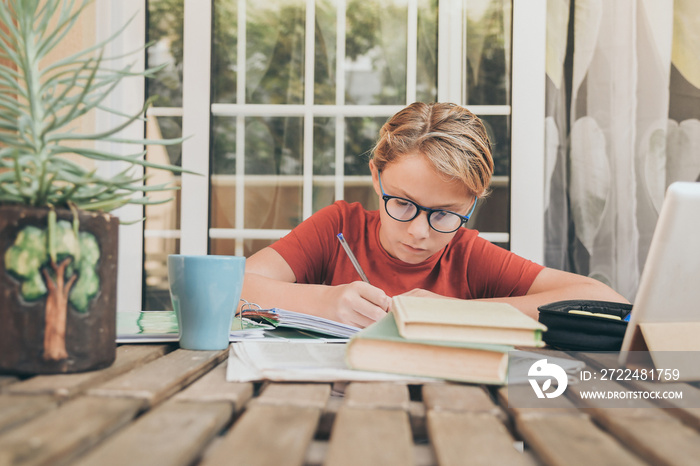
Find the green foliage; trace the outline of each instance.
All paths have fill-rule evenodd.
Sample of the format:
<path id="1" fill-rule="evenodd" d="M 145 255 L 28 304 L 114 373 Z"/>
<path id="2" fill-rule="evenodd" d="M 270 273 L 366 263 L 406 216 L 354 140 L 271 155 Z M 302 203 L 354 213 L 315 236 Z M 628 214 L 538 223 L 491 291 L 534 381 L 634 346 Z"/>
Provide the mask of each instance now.
<path id="1" fill-rule="evenodd" d="M 97 274 L 97 265 L 100 255 L 100 250 L 95 236 L 87 232 L 80 232 L 78 237 L 79 249 L 79 260 L 74 265 L 73 269 L 77 272 L 79 277 L 73 286 L 69 298 L 70 303 L 80 312 L 86 312 L 88 308 L 89 300 L 96 295 L 99 290 L 100 284 L 99 278 Z"/>
<path id="2" fill-rule="evenodd" d="M 21 294 L 26 300 L 31 301 L 35 300 L 46 294 L 47 290 L 41 274 L 41 267 L 49 260 L 46 244 L 46 231 L 29 225 L 17 235 L 14 245 L 5 252 L 5 268 L 22 281 Z"/>
<path id="3" fill-rule="evenodd" d="M 144 177 L 134 174 L 134 165 L 179 172 L 183 171 L 176 166 L 154 164 L 144 161 L 144 144 L 179 144 L 181 139 L 164 140 L 126 139 L 116 135 L 134 121 L 140 121 L 150 101 L 135 113 L 127 115 L 103 105 L 107 97 L 124 78 L 151 77 L 159 68 L 136 71 L 132 64 L 117 69 L 112 63 L 124 57 L 105 57 L 105 47 L 127 27 L 106 40 L 66 58 L 50 62 L 47 56 L 65 37 L 91 0 L 5 0 L 0 3 L 0 19 L 7 30 L 0 29 L 0 58 L 6 64 L 0 64 L 0 203 L 15 203 L 39 206 L 66 207 L 72 205 L 85 210 L 109 211 L 128 203 L 144 204 L 150 202 L 143 192 L 174 189 L 171 185 L 143 186 Z M 122 123 L 101 133 L 76 134 L 73 127 L 77 118 L 98 109 L 123 118 Z M 66 154 L 75 154 L 91 160 L 120 162 L 127 168 L 108 179 L 67 159 Z M 136 146 L 135 152 L 129 155 L 100 150 L 82 142 L 99 141 Z M 144 53 L 141 49 L 133 51 L 130 55 Z"/>
<path id="4" fill-rule="evenodd" d="M 77 273 L 78 278 L 70 290 L 69 301 L 78 312 L 86 312 L 89 300 L 98 293 L 100 282 L 95 269 L 100 256 L 99 246 L 94 235 L 87 232 L 75 232 L 71 223 L 64 221 L 56 222 L 53 244 L 56 254 L 56 263 L 60 263 L 66 259 L 71 258 L 64 275 L 66 281 Z M 6 251 L 4 259 L 6 269 L 21 282 L 21 292 L 24 299 L 28 301 L 38 300 L 48 292 L 42 276 L 44 270 L 52 280 L 56 280 L 48 245 L 47 231 L 29 225 L 19 232 L 13 245 Z"/>

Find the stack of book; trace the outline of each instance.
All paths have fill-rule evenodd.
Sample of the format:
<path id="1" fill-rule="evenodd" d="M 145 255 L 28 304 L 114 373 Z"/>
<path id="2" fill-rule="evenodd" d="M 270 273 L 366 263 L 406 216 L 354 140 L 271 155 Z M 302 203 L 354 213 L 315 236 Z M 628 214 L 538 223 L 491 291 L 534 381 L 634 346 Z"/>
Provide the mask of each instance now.
<path id="1" fill-rule="evenodd" d="M 543 347 L 542 333 L 547 328 L 509 304 L 480 301 L 473 301 L 420 297 L 398 296 L 393 298 L 390 311 L 385 317 L 354 335 L 348 344 L 346 352 L 346 362 L 352 369 L 387 372 L 415 376 L 423 376 L 463 382 L 494 384 L 502 384 L 506 382 L 508 363 L 508 353 L 516 346 Z"/>

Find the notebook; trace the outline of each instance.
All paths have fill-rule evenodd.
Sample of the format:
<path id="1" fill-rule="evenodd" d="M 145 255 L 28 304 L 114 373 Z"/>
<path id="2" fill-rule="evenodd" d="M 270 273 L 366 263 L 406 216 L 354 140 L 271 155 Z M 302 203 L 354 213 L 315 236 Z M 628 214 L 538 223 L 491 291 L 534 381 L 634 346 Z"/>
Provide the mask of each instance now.
<path id="1" fill-rule="evenodd" d="M 633 351 L 651 351 L 655 366 L 663 368 L 664 362 L 655 359 L 668 351 L 677 352 L 700 351 L 700 296 L 700 182 L 675 182 L 669 186 L 652 239 L 648 256 L 641 277 L 638 291 L 622 345 L 619 361 L 623 365 L 628 363 Z M 695 366 L 699 366 L 700 352 L 696 358 L 690 353 Z M 670 360 L 667 364 L 678 364 Z"/>

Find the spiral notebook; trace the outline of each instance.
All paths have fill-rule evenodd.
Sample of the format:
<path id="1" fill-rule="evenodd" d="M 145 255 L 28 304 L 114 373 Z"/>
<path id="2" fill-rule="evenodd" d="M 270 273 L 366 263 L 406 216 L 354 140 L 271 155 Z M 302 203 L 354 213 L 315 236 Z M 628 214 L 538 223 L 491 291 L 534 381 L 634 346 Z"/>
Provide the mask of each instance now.
<path id="1" fill-rule="evenodd" d="M 229 341 L 237 341 L 254 339 L 287 341 L 340 342 L 346 341 L 361 329 L 319 317 L 277 308 L 271 309 L 262 309 L 255 304 L 245 303 L 237 313 L 232 323 L 229 336 Z M 117 343 L 142 343 L 175 342 L 179 341 L 179 332 L 177 318 L 174 311 L 119 311 L 117 315 Z"/>
<path id="2" fill-rule="evenodd" d="M 277 328 L 286 328 L 319 333 L 325 335 L 341 338 L 348 338 L 360 331 L 360 328 L 338 322 L 320 317 L 278 308 L 264 309 L 253 303 L 244 302 L 237 315 L 241 317 L 245 320 L 271 325 Z"/>

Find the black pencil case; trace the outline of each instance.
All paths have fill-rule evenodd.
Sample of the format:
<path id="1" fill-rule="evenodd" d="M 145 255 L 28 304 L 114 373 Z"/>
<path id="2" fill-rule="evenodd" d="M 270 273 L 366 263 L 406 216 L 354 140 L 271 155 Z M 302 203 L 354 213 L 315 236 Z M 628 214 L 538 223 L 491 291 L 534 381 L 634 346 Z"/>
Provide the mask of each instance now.
<path id="1" fill-rule="evenodd" d="M 539 321 L 547 326 L 548 330 L 543 333 L 543 341 L 548 345 L 558 349 L 580 351 L 619 351 L 622 343 L 627 326 L 627 321 L 623 320 L 631 311 L 632 305 L 628 304 L 604 301 L 586 300 L 568 300 L 550 303 L 539 307 Z"/>

